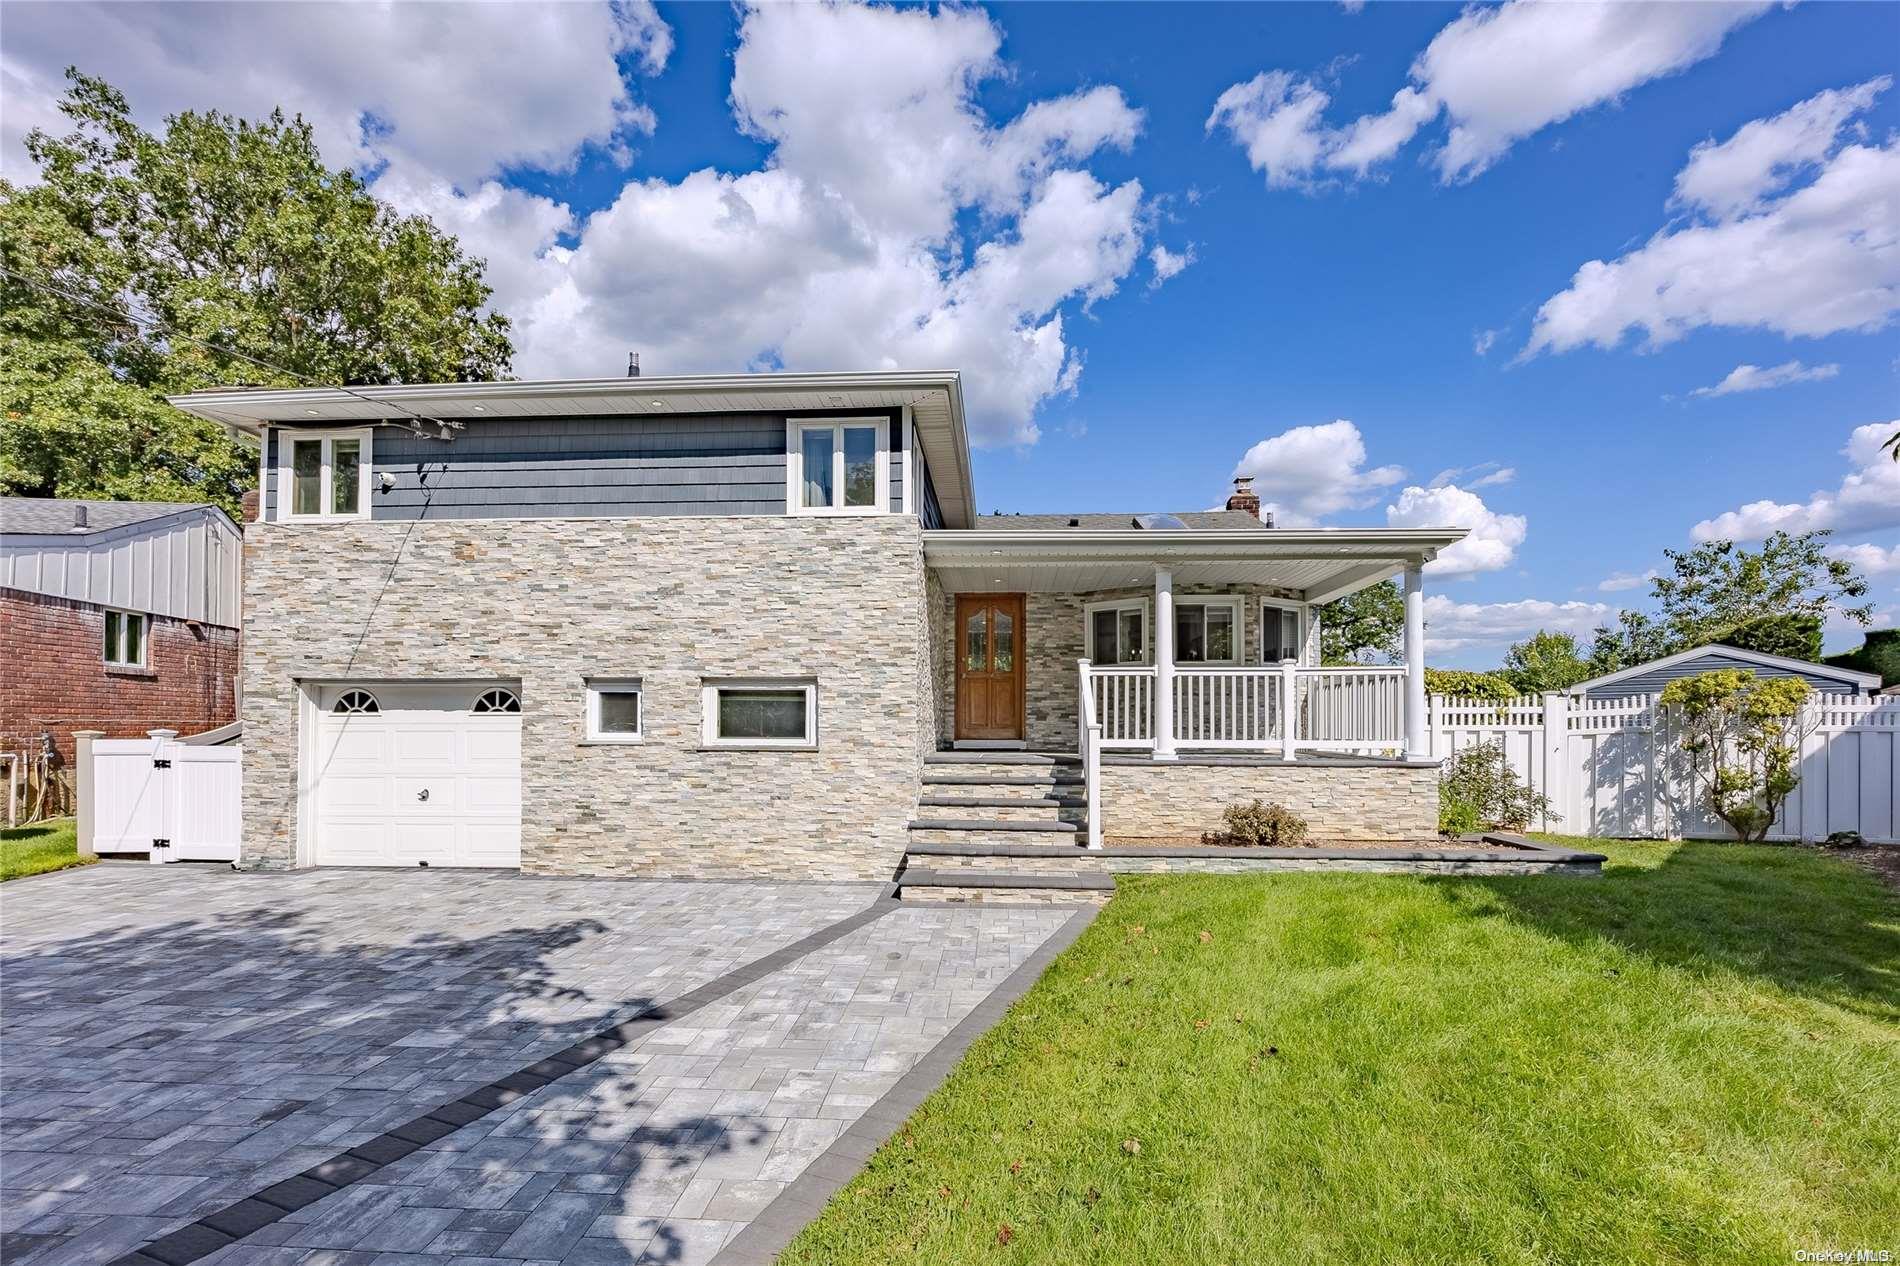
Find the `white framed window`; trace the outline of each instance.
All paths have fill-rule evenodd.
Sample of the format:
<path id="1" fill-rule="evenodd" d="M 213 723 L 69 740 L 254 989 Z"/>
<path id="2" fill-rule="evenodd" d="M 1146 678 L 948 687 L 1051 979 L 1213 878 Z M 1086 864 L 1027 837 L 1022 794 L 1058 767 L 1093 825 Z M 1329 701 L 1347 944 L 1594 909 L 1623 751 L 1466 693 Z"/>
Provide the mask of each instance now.
<path id="1" fill-rule="evenodd" d="M 1195 663 L 1215 665 L 1239 663 L 1242 630 L 1242 603 L 1238 597 L 1196 597 L 1175 600 L 1175 660 L 1179 663 Z"/>
<path id="2" fill-rule="evenodd" d="M 1137 599 L 1088 604 L 1084 612 L 1084 645 L 1093 665 L 1100 666 L 1149 663 L 1151 659 L 1149 633 L 1148 601 Z"/>
<path id="3" fill-rule="evenodd" d="M 821 419 L 787 419 L 787 479 L 788 513 L 811 515 L 854 515 L 887 513 L 889 508 L 888 466 L 889 458 L 889 421 L 882 417 Z"/>
<path id="4" fill-rule="evenodd" d="M 639 743 L 644 739 L 643 691 L 640 679 L 589 679 L 586 684 L 586 740 L 591 743 Z"/>
<path id="5" fill-rule="evenodd" d="M 104 614 L 103 659 L 106 666 L 113 667 L 141 668 L 146 666 L 148 657 L 148 618 L 143 614 L 108 609 Z"/>
<path id="6" fill-rule="evenodd" d="M 1261 599 L 1261 663 L 1272 664 L 1301 660 L 1306 618 L 1304 608 L 1298 604 L 1274 599 Z"/>
<path id="7" fill-rule="evenodd" d="M 305 431 L 286 428 L 278 432 L 278 517 L 289 520 L 369 518 L 372 456 L 372 431 L 368 428 L 332 431 Z"/>
<path id="8" fill-rule="evenodd" d="M 478 714 L 508 713 L 517 714 L 521 712 L 519 695 L 511 689 L 498 687 L 485 690 L 478 694 L 471 707 L 471 713 Z"/>
<path id="9" fill-rule="evenodd" d="M 810 679 L 731 679 L 704 681 L 702 688 L 702 742 L 708 747 L 771 748 L 815 748 L 817 744 L 816 682 Z"/>

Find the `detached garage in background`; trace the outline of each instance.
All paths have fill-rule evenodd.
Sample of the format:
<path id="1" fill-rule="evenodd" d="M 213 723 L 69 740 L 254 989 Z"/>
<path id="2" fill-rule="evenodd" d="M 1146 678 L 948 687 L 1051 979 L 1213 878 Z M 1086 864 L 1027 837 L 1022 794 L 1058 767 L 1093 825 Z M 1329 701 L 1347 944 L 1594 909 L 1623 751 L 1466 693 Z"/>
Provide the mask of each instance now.
<path id="1" fill-rule="evenodd" d="M 1563 692 L 1575 699 L 1602 700 L 1659 694 L 1671 681 L 1721 669 L 1746 669 L 1761 677 L 1799 676 L 1818 693 L 1856 697 L 1876 695 L 1881 689 L 1881 676 L 1841 667 L 1714 644 L 1667 656 L 1580 683 Z"/>

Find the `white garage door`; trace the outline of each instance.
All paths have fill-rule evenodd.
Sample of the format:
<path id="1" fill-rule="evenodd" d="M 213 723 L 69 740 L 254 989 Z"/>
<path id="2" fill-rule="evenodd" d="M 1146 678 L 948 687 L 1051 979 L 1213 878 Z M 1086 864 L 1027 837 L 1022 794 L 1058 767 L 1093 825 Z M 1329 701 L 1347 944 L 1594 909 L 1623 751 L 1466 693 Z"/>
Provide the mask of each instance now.
<path id="1" fill-rule="evenodd" d="M 315 809 L 315 859 L 318 865 L 516 867 L 520 859 L 520 718 L 518 691 L 512 686 L 373 685 L 325 687 L 318 692 L 319 717 L 312 784 Z"/>

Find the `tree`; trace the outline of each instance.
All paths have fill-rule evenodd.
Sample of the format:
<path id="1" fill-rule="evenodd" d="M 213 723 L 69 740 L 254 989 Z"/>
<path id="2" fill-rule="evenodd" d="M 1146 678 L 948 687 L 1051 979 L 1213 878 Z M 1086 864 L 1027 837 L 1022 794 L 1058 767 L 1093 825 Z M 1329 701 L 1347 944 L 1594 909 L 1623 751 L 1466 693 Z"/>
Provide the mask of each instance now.
<path id="1" fill-rule="evenodd" d="M 1361 664 L 1396 658 L 1403 634 L 1404 612 L 1403 596 L 1396 582 L 1386 581 L 1355 592 L 1318 609 L 1322 663 L 1328 665 Z"/>
<path id="2" fill-rule="evenodd" d="M 170 409 L 161 395 L 237 381 L 279 386 L 307 383 L 364 384 L 495 378 L 507 373 L 512 353 L 506 317 L 482 311 L 490 295 L 482 267 L 423 217 L 401 216 L 369 195 L 356 175 L 324 166 L 307 123 L 276 112 L 258 124 L 216 112 L 175 114 L 156 135 L 134 124 L 126 98 L 102 80 L 71 71 L 61 109 L 75 129 L 61 138 L 35 128 L 25 140 L 40 183 L 0 185 L 0 336 L 6 340 L 6 451 L 0 479 L 7 491 L 39 495 L 160 490 L 182 479 L 191 499 L 212 499 L 232 511 L 256 464 L 215 426 Z M 90 437 L 87 462 L 58 450 L 77 436 Z M 161 326 L 116 319 L 103 309 L 126 309 Z"/>
<path id="3" fill-rule="evenodd" d="M 1810 688 L 1801 677 L 1758 678 L 1751 670 L 1723 669 L 1669 682 L 1659 699 L 1663 707 L 1677 712 L 1682 722 L 1681 748 L 1690 755 L 1692 769 L 1703 778 L 1709 807 L 1744 841 L 1763 839 L 1786 799 L 1798 785 L 1799 726 Z"/>
<path id="4" fill-rule="evenodd" d="M 1740 623 L 1714 639 L 1722 644 L 1756 652 L 1819 663 L 1823 654 L 1822 620 L 1816 615 L 1784 613 L 1763 616 Z"/>
<path id="5" fill-rule="evenodd" d="M 1824 553 L 1827 529 L 1793 535 L 1777 530 L 1754 552 L 1727 540 L 1709 541 L 1687 551 L 1665 550 L 1671 572 L 1652 581 L 1652 595 L 1660 609 L 1653 615 L 1625 610 L 1615 626 L 1598 627 L 1592 647 L 1591 668 L 1598 673 L 1614 671 L 1658 657 L 1718 641 L 1743 624 L 1765 616 L 1786 614 L 1811 616 L 1823 620 L 1833 613 L 1864 626 L 1870 621 L 1871 605 L 1858 601 L 1868 593 L 1868 583 L 1845 561 Z"/>
<path id="6" fill-rule="evenodd" d="M 1514 683 L 1503 674 L 1427 667 L 1425 671 L 1426 693 L 1461 699 L 1474 699 L 1500 702 L 1516 698 L 1519 693 Z"/>
<path id="7" fill-rule="evenodd" d="M 1569 633 L 1539 631 L 1529 639 L 1511 645 L 1506 653 L 1503 673 L 1522 693 L 1539 694 L 1566 689 L 1595 675 L 1580 653 L 1575 637 Z"/>

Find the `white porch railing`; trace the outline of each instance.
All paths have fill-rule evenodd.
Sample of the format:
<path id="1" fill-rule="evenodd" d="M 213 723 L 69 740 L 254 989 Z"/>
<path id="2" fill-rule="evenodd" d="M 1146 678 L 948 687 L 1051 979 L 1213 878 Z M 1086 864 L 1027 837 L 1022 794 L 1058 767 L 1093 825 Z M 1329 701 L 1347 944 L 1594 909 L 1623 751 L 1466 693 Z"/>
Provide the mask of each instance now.
<path id="1" fill-rule="evenodd" d="M 1286 664 L 1254 667 L 1175 666 L 1173 680 L 1172 727 L 1177 749 L 1272 751 L 1292 760 L 1296 748 L 1375 751 L 1404 749 L 1406 739 L 1405 712 L 1406 669 L 1395 667 L 1311 668 Z M 1146 666 L 1096 668 L 1081 660 L 1081 693 L 1100 732 L 1099 746 L 1104 749 L 1154 749 L 1156 669 Z"/>
<path id="2" fill-rule="evenodd" d="M 1079 753 L 1082 759 L 1087 810 L 1087 847 L 1094 850 L 1102 848 L 1100 777 L 1100 751 L 1103 744 L 1103 727 L 1097 716 L 1094 685 L 1091 681 L 1091 668 L 1089 660 L 1078 660 L 1078 679 Z"/>

